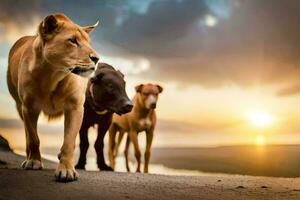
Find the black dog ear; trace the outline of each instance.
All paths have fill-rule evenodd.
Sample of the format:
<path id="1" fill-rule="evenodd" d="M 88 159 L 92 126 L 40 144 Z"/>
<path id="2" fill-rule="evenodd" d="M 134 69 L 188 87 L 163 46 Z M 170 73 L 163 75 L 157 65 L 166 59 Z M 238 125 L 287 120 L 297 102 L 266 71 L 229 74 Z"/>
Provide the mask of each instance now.
<path id="1" fill-rule="evenodd" d="M 139 84 L 141 85 L 137 85 L 135 88 L 136 92 L 140 93 L 142 89 L 143 85 L 144 84 Z"/>
<path id="2" fill-rule="evenodd" d="M 98 73 L 100 74 L 96 74 L 91 78 L 90 79 L 91 83 L 95 83 L 100 80 L 101 80 L 104 75 L 103 73 Z"/>
<path id="3" fill-rule="evenodd" d="M 99 62 L 97 66 L 97 67 L 96 71 L 104 69 L 110 69 L 115 71 L 115 69 L 110 65 L 106 63 Z"/>
<path id="4" fill-rule="evenodd" d="M 163 87 L 159 85 L 156 85 L 159 90 L 159 94 L 160 93 L 163 91 Z"/>
<path id="5" fill-rule="evenodd" d="M 94 77 L 90 78 L 91 83 L 95 83 L 97 79 L 97 77 L 95 75 Z"/>
<path id="6" fill-rule="evenodd" d="M 117 70 L 117 71 L 122 77 L 123 79 L 124 77 L 124 75 L 121 71 Z"/>

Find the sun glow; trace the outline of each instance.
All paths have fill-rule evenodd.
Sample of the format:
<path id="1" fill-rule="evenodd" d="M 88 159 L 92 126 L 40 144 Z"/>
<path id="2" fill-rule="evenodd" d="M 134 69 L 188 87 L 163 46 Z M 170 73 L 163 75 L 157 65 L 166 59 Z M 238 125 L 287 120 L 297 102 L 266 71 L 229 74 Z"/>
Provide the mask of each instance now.
<path id="1" fill-rule="evenodd" d="M 256 136 L 255 142 L 257 146 L 261 146 L 265 145 L 265 136 L 263 135 L 260 135 Z"/>
<path id="2" fill-rule="evenodd" d="M 264 128 L 270 126 L 273 122 L 273 118 L 269 113 L 262 111 L 252 111 L 247 114 L 247 118 L 250 123 L 251 124 L 256 127 L 260 128 Z"/>

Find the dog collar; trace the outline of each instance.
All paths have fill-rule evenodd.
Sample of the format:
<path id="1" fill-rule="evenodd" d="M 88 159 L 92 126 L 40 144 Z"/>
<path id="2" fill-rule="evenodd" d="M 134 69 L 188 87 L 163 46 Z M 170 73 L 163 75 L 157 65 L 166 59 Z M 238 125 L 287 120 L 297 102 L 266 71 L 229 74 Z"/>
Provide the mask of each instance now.
<path id="1" fill-rule="evenodd" d="M 105 109 L 105 110 L 100 111 L 96 111 L 95 110 L 96 114 L 101 115 L 103 115 L 107 113 L 109 111 Z"/>

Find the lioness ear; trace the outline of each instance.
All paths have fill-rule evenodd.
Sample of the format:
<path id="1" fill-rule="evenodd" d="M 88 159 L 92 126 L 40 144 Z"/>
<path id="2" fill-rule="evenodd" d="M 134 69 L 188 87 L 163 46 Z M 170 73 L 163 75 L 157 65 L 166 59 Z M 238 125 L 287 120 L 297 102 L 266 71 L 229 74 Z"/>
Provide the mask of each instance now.
<path id="1" fill-rule="evenodd" d="M 88 26 L 83 27 L 83 29 L 86 33 L 90 33 L 93 29 L 97 27 L 99 23 L 99 21 L 97 21 L 96 24 Z"/>
<path id="2" fill-rule="evenodd" d="M 47 15 L 44 20 L 40 23 L 39 28 L 39 33 L 43 39 L 47 39 L 51 38 L 52 34 L 56 32 L 58 28 L 58 22 L 54 15 Z"/>
<path id="3" fill-rule="evenodd" d="M 163 90 L 163 87 L 159 86 L 161 85 L 156 85 L 159 91 L 160 94 Z"/>
<path id="4" fill-rule="evenodd" d="M 136 92 L 140 93 L 142 89 L 143 85 L 144 84 L 139 84 L 141 85 L 137 85 L 135 88 Z"/>

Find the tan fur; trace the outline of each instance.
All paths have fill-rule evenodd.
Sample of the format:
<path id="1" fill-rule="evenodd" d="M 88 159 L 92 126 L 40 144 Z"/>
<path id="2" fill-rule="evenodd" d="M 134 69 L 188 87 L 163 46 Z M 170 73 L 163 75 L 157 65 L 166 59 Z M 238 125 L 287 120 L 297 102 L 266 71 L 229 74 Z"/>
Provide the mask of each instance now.
<path id="1" fill-rule="evenodd" d="M 110 165 L 113 169 L 115 166 L 115 158 L 117 154 L 120 143 L 124 134 L 128 132 L 125 150 L 124 152 L 126 161 L 126 165 L 127 171 L 130 171 L 128 163 L 128 151 L 130 142 L 132 142 L 134 146 L 135 154 L 136 159 L 138 163 L 136 171 L 140 173 L 141 155 L 137 136 L 139 132 L 146 131 L 146 146 L 145 155 L 144 172 L 148 174 L 148 168 L 150 156 L 150 152 L 152 143 L 154 129 L 156 124 L 156 114 L 155 109 L 150 108 L 149 104 L 149 100 L 154 98 L 156 103 L 158 98 L 158 94 L 162 92 L 162 87 L 158 85 L 150 84 L 141 84 L 136 87 L 136 94 L 133 100 L 134 107 L 131 112 L 121 116 L 114 114 L 113 119 L 111 126 L 109 130 L 109 155 Z M 118 133 L 119 131 L 117 143 L 115 143 L 117 131 Z"/>
<path id="2" fill-rule="evenodd" d="M 41 169 L 42 167 L 37 130 L 37 120 L 41 111 L 51 119 L 58 117 L 64 114 L 65 118 L 65 129 L 63 145 L 60 154 L 60 162 L 55 174 L 57 179 L 61 181 L 71 181 L 76 179 L 78 175 L 74 168 L 73 153 L 75 146 L 75 139 L 82 122 L 83 108 L 87 79 L 71 73 L 71 69 L 76 66 L 80 66 L 83 69 L 89 69 L 96 64 L 91 61 L 91 56 L 95 57 L 96 53 L 90 46 L 88 32 L 90 32 L 92 26 L 83 28 L 74 23 L 63 14 L 55 14 L 47 16 L 38 27 L 38 34 L 34 36 L 27 36 L 23 37 L 16 42 L 11 49 L 9 55 L 9 64 L 7 74 L 7 82 L 9 90 L 16 103 L 16 106 L 20 116 L 24 122 L 26 137 L 26 149 L 27 157 L 21 166 L 26 169 Z M 71 42 L 69 38 L 75 38 L 80 47 Z"/>

